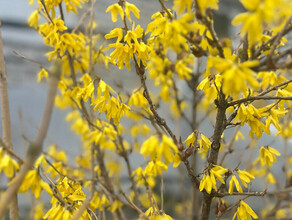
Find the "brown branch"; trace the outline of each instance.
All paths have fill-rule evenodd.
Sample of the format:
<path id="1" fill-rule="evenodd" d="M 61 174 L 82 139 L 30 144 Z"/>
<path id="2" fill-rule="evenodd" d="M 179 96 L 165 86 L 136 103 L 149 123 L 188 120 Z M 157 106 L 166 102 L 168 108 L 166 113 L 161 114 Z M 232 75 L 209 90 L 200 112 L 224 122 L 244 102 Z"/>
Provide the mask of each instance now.
<path id="1" fill-rule="evenodd" d="M 48 11 L 44 0 L 40 0 L 42 5 L 43 5 L 45 11 L 47 16 L 52 24 L 54 24 L 54 23 Z"/>
<path id="2" fill-rule="evenodd" d="M 129 153 L 128 150 L 127 152 L 123 143 L 123 139 L 121 135 L 119 133 L 117 126 L 112 123 L 112 124 L 114 128 L 117 133 L 117 135 L 118 141 L 122 149 L 122 151 L 119 155 L 125 160 L 127 167 L 128 175 L 130 180 L 132 184 L 131 188 L 133 189 L 134 193 L 134 197 L 136 202 L 138 202 L 138 206 L 140 206 L 141 205 L 138 198 L 138 193 L 136 183 L 134 179 L 134 176 L 132 176 L 132 168 L 128 157 Z"/>
<path id="3" fill-rule="evenodd" d="M 92 0 L 91 2 L 90 13 L 90 19 L 89 24 L 90 22 L 89 39 L 89 75 L 92 76 L 94 66 L 93 68 L 93 48 L 94 50 L 92 42 L 93 34 L 93 27 L 94 11 L 94 6 L 96 2 L 96 0 Z"/>
<path id="4" fill-rule="evenodd" d="M 23 162 L 23 159 L 19 156 L 13 151 L 11 146 L 9 147 L 6 145 L 2 139 L 1 137 L 0 139 L 0 143 L 5 151 L 9 154 L 14 157 L 19 161 L 20 165 L 23 164 L 24 160 Z"/>
<path id="5" fill-rule="evenodd" d="M 173 18 L 171 14 L 167 8 L 166 7 L 163 1 L 161 0 L 159 0 L 160 4 L 161 4 L 162 8 L 167 14 L 170 20 L 174 19 Z"/>
<path id="6" fill-rule="evenodd" d="M 247 195 L 247 196 L 239 200 L 233 205 L 229 207 L 224 211 L 226 212 L 221 212 L 216 216 L 216 220 L 219 220 L 222 216 L 222 215 L 226 213 L 232 209 L 240 204 L 240 201 L 242 201 L 250 197 L 250 195 Z"/>
<path id="7" fill-rule="evenodd" d="M 270 61 L 272 61 L 272 57 L 276 48 L 282 37 L 283 35 L 284 37 L 285 31 L 288 27 L 290 24 L 292 20 L 292 16 L 290 16 L 286 22 L 283 28 L 276 36 L 271 48 L 269 52 L 269 54 L 267 58 Z"/>
<path id="8" fill-rule="evenodd" d="M 87 11 L 83 13 L 82 17 L 80 19 L 77 24 L 72 31 L 72 33 L 75 33 L 84 21 L 88 16 L 88 14 L 89 14 L 91 9 L 88 9 Z"/>
<path id="9" fill-rule="evenodd" d="M 219 52 L 220 57 L 224 58 L 223 48 L 220 42 L 216 32 L 214 28 L 214 24 L 213 20 L 211 20 L 207 18 L 204 17 L 203 20 L 203 22 L 206 26 L 210 32 L 214 42 Z"/>
<path id="10" fill-rule="evenodd" d="M 1 28 L 1 20 L 0 22 L 0 85 L 1 105 L 3 136 L 3 143 L 2 145 L 8 146 L 7 150 L 10 149 L 13 153 L 12 144 L 11 125 L 10 114 L 9 101 L 8 96 L 8 92 L 7 77 L 5 63 L 4 57 L 3 46 Z M 15 191 L 11 197 L 12 201 L 10 207 L 10 219 L 13 220 L 19 220 L 17 195 Z M 2 215 L 0 215 L 0 219 Z M 8 180 L 11 181 L 11 179 Z"/>
<path id="11" fill-rule="evenodd" d="M 281 32 L 281 30 L 279 33 L 275 35 L 266 42 L 261 45 L 255 52 L 253 56 L 253 59 L 255 59 L 260 55 L 261 51 L 268 47 L 269 44 L 273 44 L 273 42 L 278 38 L 278 34 L 279 36 L 281 33 L 282 37 L 289 33 L 292 29 L 292 25 L 290 26 L 283 30 L 285 31 Z"/>
<path id="12" fill-rule="evenodd" d="M 227 155 L 232 153 L 233 151 L 233 149 L 232 148 L 235 141 L 235 139 L 236 135 L 239 130 L 239 127 L 237 127 L 231 140 L 228 144 L 226 148 L 227 148 L 225 152 L 222 157 L 221 161 L 220 161 L 219 165 L 222 166 L 223 162 L 224 162 L 225 158 Z"/>
<path id="13" fill-rule="evenodd" d="M 218 100 L 216 100 L 216 104 L 218 109 L 216 119 L 213 137 L 213 141 L 212 141 L 210 153 L 208 159 L 209 166 L 211 164 L 217 164 L 218 157 L 219 151 L 221 144 L 220 145 L 221 140 L 221 136 L 224 130 L 225 126 L 225 117 L 227 107 L 227 103 L 224 95 L 221 90 L 219 94 Z M 210 209 L 213 197 L 215 197 L 211 194 L 207 194 L 209 193 L 204 192 L 204 196 L 201 214 L 201 220 L 205 220 L 209 219 Z"/>
<path id="14" fill-rule="evenodd" d="M 76 220 L 80 219 L 84 212 L 86 211 L 90 204 L 91 199 L 90 198 L 86 198 L 88 199 L 84 200 L 82 204 L 74 214 L 71 219 L 72 220 Z"/>
<path id="15" fill-rule="evenodd" d="M 60 13 L 61 18 L 65 23 L 65 19 L 63 11 L 62 3 L 61 1 L 59 5 L 58 5 Z"/>
<path id="16" fill-rule="evenodd" d="M 146 79 L 146 77 L 144 75 L 145 71 L 145 67 L 141 64 L 140 68 L 135 57 L 134 58 L 135 63 L 136 67 L 136 70 L 137 74 L 140 78 L 141 83 L 144 89 L 143 95 L 149 103 L 151 112 L 152 112 L 155 120 L 157 124 L 165 128 L 168 133 L 173 140 L 175 137 L 175 136 L 167 124 L 164 118 L 160 117 L 153 102 L 149 93 L 148 88 L 145 81 Z"/>
<path id="17" fill-rule="evenodd" d="M 138 212 L 140 216 L 145 217 L 146 217 L 146 216 L 142 210 L 137 206 L 126 196 L 125 192 L 121 191 L 120 191 L 124 198 L 126 199 L 130 206 Z"/>
<path id="18" fill-rule="evenodd" d="M 276 90 L 280 87 L 285 86 L 292 82 L 292 78 L 291 80 L 286 81 L 270 88 L 265 90 L 261 92 L 257 95 L 256 96 L 252 96 L 237 100 L 229 102 L 227 104 L 228 107 L 232 106 L 246 102 L 263 99 L 268 100 L 289 100 L 292 98 L 290 97 L 280 97 L 270 96 L 264 97 L 262 96 L 274 90 Z"/>
<path id="19" fill-rule="evenodd" d="M 198 179 L 194 174 L 194 170 L 193 169 L 190 165 L 188 160 L 186 159 L 184 160 L 183 161 L 184 165 L 185 164 L 187 171 L 188 175 L 190 178 L 192 182 L 196 187 L 197 188 L 199 188 L 200 181 Z"/>
<path id="20" fill-rule="evenodd" d="M 257 100 L 292 100 L 292 96 L 285 97 L 273 96 L 250 96 L 252 97 L 248 97 L 243 99 L 238 100 L 228 103 L 228 106 L 232 106 L 240 104 L 245 102 L 249 102 Z"/>
<path id="21" fill-rule="evenodd" d="M 232 194 L 227 193 L 229 192 L 224 193 L 220 193 L 220 192 L 214 194 L 215 197 L 219 197 L 234 196 L 242 196 L 246 195 L 251 196 L 265 196 L 267 194 L 267 190 L 265 190 L 261 192 L 245 192 L 241 193 L 239 192 L 235 192 Z"/>
<path id="22" fill-rule="evenodd" d="M 23 180 L 28 172 L 32 167 L 35 161 L 39 155 L 42 151 L 42 146 L 48 130 L 53 110 L 55 97 L 57 92 L 57 87 L 61 72 L 61 62 L 59 59 L 54 65 L 51 73 L 49 89 L 42 120 L 40 126 L 39 130 L 34 141 L 30 145 L 27 151 L 26 158 L 19 172 L 10 185 L 5 193 L 2 197 L 0 203 L 0 217 L 6 214 L 7 207 L 10 203 L 13 196 L 18 190 L 21 185 Z"/>
<path id="23" fill-rule="evenodd" d="M 68 206 L 66 202 L 62 196 L 62 195 L 60 191 L 52 179 L 44 172 L 42 168 L 41 168 L 43 176 L 48 180 L 50 184 L 52 189 L 53 195 L 63 206 Z"/>

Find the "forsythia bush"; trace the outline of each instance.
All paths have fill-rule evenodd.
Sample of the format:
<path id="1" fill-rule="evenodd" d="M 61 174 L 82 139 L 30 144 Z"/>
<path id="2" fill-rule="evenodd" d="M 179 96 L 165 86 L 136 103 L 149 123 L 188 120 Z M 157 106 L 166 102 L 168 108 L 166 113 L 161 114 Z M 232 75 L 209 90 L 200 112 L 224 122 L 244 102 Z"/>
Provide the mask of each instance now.
<path id="1" fill-rule="evenodd" d="M 214 27 L 213 11 L 219 9 L 217 0 L 174 0 L 171 7 L 167 8 L 164 0 L 158 0 L 162 9 L 152 15 L 147 26 L 139 25 L 140 11 L 132 2 L 118 0 L 105 9 L 114 24 L 119 21 L 117 26 L 104 36 L 98 34 L 97 22 L 94 18 L 94 6 L 97 0 L 30 0 L 30 4 L 36 8 L 29 18 L 29 25 L 35 29 L 51 49 L 46 54 L 52 68 L 42 68 L 38 75 L 38 81 L 46 80 L 50 83 L 57 79 L 58 94 L 52 97 L 57 108 L 70 110 L 66 119 L 71 125 L 73 130 L 82 140 L 83 152 L 75 158 L 75 162 L 69 162 L 67 154 L 60 146 L 52 145 L 41 150 L 29 161 L 18 156 L 3 143 L 0 149 L 0 170 L 9 180 L 7 191 L 2 194 L 0 204 L 8 203 L 13 199 L 9 192 L 32 193 L 37 201 L 32 208 L 34 219 L 149 219 L 153 220 L 182 219 L 275 219 L 292 218 L 292 202 L 289 196 L 291 191 L 292 169 L 291 139 L 292 135 L 291 104 L 292 97 L 291 50 L 287 36 L 292 29 L 292 0 L 239 0 L 246 11 L 233 18 L 232 25 L 241 27 L 236 43 L 227 38 L 219 39 Z M 164 180 L 170 167 L 178 168 L 180 174 L 187 173 L 191 187 L 184 181 L 178 182 L 186 192 L 186 198 L 171 202 L 171 206 L 164 204 L 168 196 L 164 190 L 168 183 Z M 129 85 L 109 85 L 99 72 L 102 66 L 119 74 L 118 69 L 136 70 L 131 77 L 140 79 L 133 92 L 126 91 Z M 87 9 L 74 29 L 69 30 L 64 19 L 68 12 L 78 14 L 85 5 Z M 269 142 L 263 147 L 257 141 L 264 135 L 279 136 L 282 147 Z M 182 121 L 189 126 L 189 133 L 179 134 L 178 128 Z M 36 140 L 31 145 L 28 155 L 33 154 L 35 149 L 43 149 Z M 120 174 L 124 170 L 131 185 L 122 184 Z M 50 197 L 50 206 L 39 201 L 42 193 Z M 250 205 L 255 197 L 260 197 L 265 205 L 255 206 Z M 278 160 L 284 161 L 283 171 L 274 167 Z M 152 83 L 159 89 L 159 95 L 151 91 Z M 207 119 L 212 128 L 202 126 Z M 6 204 L 0 212 L 4 216 L 7 208 Z M 141 165 L 133 166 L 133 162 L 138 160 Z M 240 144 L 244 138 L 247 146 Z"/>

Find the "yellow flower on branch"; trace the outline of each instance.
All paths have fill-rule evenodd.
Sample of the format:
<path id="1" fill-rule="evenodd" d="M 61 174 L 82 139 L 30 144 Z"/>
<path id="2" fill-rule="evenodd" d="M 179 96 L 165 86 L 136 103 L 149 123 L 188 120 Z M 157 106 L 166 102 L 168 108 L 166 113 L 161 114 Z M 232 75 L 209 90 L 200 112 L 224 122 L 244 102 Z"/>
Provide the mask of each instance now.
<path id="1" fill-rule="evenodd" d="M 130 58 L 133 58 L 134 50 L 127 44 L 118 43 L 116 44 L 110 44 L 109 47 L 112 47 L 116 49 L 110 54 L 111 60 L 110 60 L 113 64 L 118 66 L 119 69 L 123 69 L 125 62 L 125 64 L 129 71 L 130 69 L 131 71 Z"/>
<path id="2" fill-rule="evenodd" d="M 49 195 L 51 195 L 53 194 L 49 184 L 42 180 L 38 170 L 30 170 L 25 177 L 18 191 L 19 193 L 28 192 L 29 189 L 31 189 L 31 191 L 35 196 L 36 199 L 39 199 L 40 195 L 43 189 L 49 193 Z"/>
<path id="3" fill-rule="evenodd" d="M 159 147 L 159 141 L 157 137 L 153 135 L 144 142 L 141 147 L 140 154 L 144 155 L 144 157 L 148 157 L 146 156 L 150 155 L 150 160 L 154 160 L 157 153 L 157 151 Z"/>
<path id="4" fill-rule="evenodd" d="M 130 22 L 132 22 L 130 15 L 130 11 L 131 12 L 135 15 L 135 17 L 139 19 L 140 17 L 140 11 L 135 5 L 130 3 L 126 1 L 125 2 L 125 13 Z"/>
<path id="5" fill-rule="evenodd" d="M 41 81 L 44 77 L 47 81 L 48 79 L 48 73 L 46 69 L 42 68 L 40 72 L 38 74 L 38 82 L 42 82 Z"/>
<path id="6" fill-rule="evenodd" d="M 205 15 L 206 9 L 208 9 L 208 8 L 217 10 L 219 8 L 218 5 L 219 0 L 207 0 L 209 1 L 203 0 L 197 0 L 198 6 L 202 14 Z"/>
<path id="7" fill-rule="evenodd" d="M 185 144 L 186 142 L 186 146 L 189 147 L 189 146 L 193 147 L 195 142 L 196 142 L 196 135 L 198 135 L 194 132 L 192 132 L 187 138 L 184 142 Z"/>
<path id="8" fill-rule="evenodd" d="M 158 175 L 162 174 L 162 172 L 167 170 L 168 169 L 167 165 L 163 163 L 164 162 L 157 160 L 159 161 L 150 161 L 146 167 L 144 171 L 144 175 L 156 177 Z"/>
<path id="9" fill-rule="evenodd" d="M 206 170 L 200 182 L 199 189 L 201 191 L 206 190 L 206 192 L 210 194 L 212 189 L 214 189 L 216 192 L 217 190 L 216 182 L 216 178 L 223 184 L 225 184 L 225 182 L 222 177 L 227 171 L 228 173 L 228 169 L 226 169 L 218 165 L 213 165 L 213 166 L 210 170 Z"/>
<path id="10" fill-rule="evenodd" d="M 109 39 L 118 37 L 117 38 L 116 43 L 118 43 L 122 40 L 123 36 L 123 30 L 120 28 L 116 28 L 112 30 L 111 29 L 110 33 L 105 35 L 105 39 Z"/>
<path id="11" fill-rule="evenodd" d="M 34 28 L 35 29 L 39 28 L 38 27 L 39 14 L 39 10 L 34 10 L 36 11 L 32 12 L 28 20 L 28 22 L 29 26 Z"/>
<path id="12" fill-rule="evenodd" d="M 243 5 L 248 11 L 243 13 L 238 14 L 233 20 L 232 23 L 234 25 L 242 25 L 241 30 L 241 35 L 243 38 L 247 33 L 249 45 L 252 46 L 260 40 L 265 26 L 267 26 L 273 20 L 278 21 L 281 16 L 275 16 L 275 12 L 284 4 L 280 1 L 276 1 L 248 0 L 242 0 L 240 1 Z"/>
<path id="13" fill-rule="evenodd" d="M 271 146 L 265 145 L 267 146 L 262 146 L 260 149 L 260 156 L 261 165 L 262 167 L 266 165 L 268 166 L 266 167 L 271 167 L 275 161 L 276 163 L 277 161 L 277 160 L 276 156 L 280 156 L 281 155 L 276 149 L 269 147 Z"/>
<path id="14" fill-rule="evenodd" d="M 4 155 L 3 150 L 3 148 L 0 148 L 0 175 L 3 170 L 5 174 L 5 175 L 10 178 L 12 178 L 19 169 L 19 164 L 9 155 L 5 153 Z"/>
<path id="15" fill-rule="evenodd" d="M 174 3 L 173 9 L 178 11 L 179 15 L 180 14 L 186 10 L 189 12 L 190 11 L 193 4 L 193 0 L 175 0 Z"/>
<path id="16" fill-rule="evenodd" d="M 238 170 L 236 171 L 238 174 L 242 184 L 246 187 L 247 187 L 247 184 L 245 184 L 250 182 L 250 179 L 254 179 L 255 177 L 251 174 L 248 172 L 244 170 Z"/>
<path id="17" fill-rule="evenodd" d="M 122 205 L 123 205 L 120 201 L 116 200 L 112 203 L 114 204 L 111 204 L 110 208 L 109 206 L 109 210 L 113 213 L 117 210 L 121 209 Z"/>
<path id="18" fill-rule="evenodd" d="M 199 141 L 200 149 L 202 149 L 207 150 L 211 148 L 211 144 L 212 144 L 210 140 L 204 135 L 201 133 L 201 137 L 200 135 L 201 139 Z"/>
<path id="19" fill-rule="evenodd" d="M 241 187 L 239 182 L 234 174 L 233 174 L 229 183 L 229 191 L 228 189 L 229 194 L 233 194 L 234 185 L 235 185 L 238 192 L 242 193 L 243 191 Z"/>
<path id="20" fill-rule="evenodd" d="M 248 204 L 243 201 L 240 201 L 240 205 L 237 209 L 236 213 L 234 215 L 232 220 L 233 220 L 237 217 L 238 220 L 250 220 L 252 216 L 254 219 L 258 219 L 258 217 L 256 213 L 252 210 Z"/>
<path id="21" fill-rule="evenodd" d="M 124 41 L 130 46 L 132 46 L 132 42 L 133 42 L 136 44 L 134 45 L 139 44 L 137 39 L 142 37 L 143 35 L 143 31 L 144 31 L 142 27 L 139 25 L 138 24 L 135 29 L 135 25 L 133 23 L 132 30 L 128 30 L 124 38 Z"/>
<path id="22" fill-rule="evenodd" d="M 110 11 L 112 16 L 112 21 L 115 22 L 117 21 L 117 15 L 119 14 L 122 20 L 124 19 L 124 12 L 122 7 L 117 3 L 116 3 L 112 5 L 111 5 L 107 8 L 105 12 L 106 12 L 106 13 Z"/>

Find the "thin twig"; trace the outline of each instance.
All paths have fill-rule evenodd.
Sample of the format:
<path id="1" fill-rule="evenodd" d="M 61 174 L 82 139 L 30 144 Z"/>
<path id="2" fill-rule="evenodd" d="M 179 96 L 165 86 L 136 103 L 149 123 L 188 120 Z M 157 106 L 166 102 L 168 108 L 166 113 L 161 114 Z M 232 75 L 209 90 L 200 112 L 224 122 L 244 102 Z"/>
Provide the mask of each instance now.
<path id="1" fill-rule="evenodd" d="M 9 154 L 14 157 L 19 161 L 20 165 L 23 164 L 24 160 L 23 162 L 23 159 L 14 152 L 11 147 L 6 146 L 6 145 L 2 139 L 1 137 L 0 139 L 0 143 L 5 151 Z"/>
<path id="2" fill-rule="evenodd" d="M 132 208 L 136 210 L 139 214 L 140 215 L 144 217 L 146 217 L 146 216 L 142 210 L 137 206 L 126 196 L 125 192 L 121 191 L 120 191 L 123 196 L 127 201 Z"/>

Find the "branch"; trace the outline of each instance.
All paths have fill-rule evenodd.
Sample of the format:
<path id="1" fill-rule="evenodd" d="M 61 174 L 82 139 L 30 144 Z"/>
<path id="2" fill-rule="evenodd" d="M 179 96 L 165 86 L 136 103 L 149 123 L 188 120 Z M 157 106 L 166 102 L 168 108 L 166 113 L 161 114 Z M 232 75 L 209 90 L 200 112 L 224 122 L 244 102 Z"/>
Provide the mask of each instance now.
<path id="1" fill-rule="evenodd" d="M 219 197 L 234 196 L 245 196 L 243 195 L 250 196 L 265 196 L 267 194 L 267 190 L 265 190 L 261 192 L 245 192 L 241 193 L 239 192 L 235 192 L 232 194 L 227 193 L 229 192 L 224 193 L 220 193 L 220 192 L 214 194 L 215 197 Z"/>
<path id="2" fill-rule="evenodd" d="M 24 163 L 23 159 L 15 153 L 12 149 L 12 147 L 8 147 L 4 142 L 1 137 L 0 139 L 0 143 L 5 151 L 9 154 L 14 157 L 19 161 L 20 165 Z"/>
<path id="3" fill-rule="evenodd" d="M 232 106 L 246 102 L 248 102 L 258 100 L 292 100 L 292 96 L 285 97 L 271 96 L 262 96 L 264 97 L 256 96 L 250 96 L 252 97 L 248 97 L 243 99 L 238 100 L 228 103 L 228 106 Z"/>
<path id="4" fill-rule="evenodd" d="M 9 104 L 7 80 L 5 62 L 4 58 L 3 47 L 1 29 L 1 20 L 0 22 L 0 82 L 1 104 L 2 120 L 3 136 L 3 144 L 1 145 L 5 145 L 8 146 L 7 151 L 8 149 L 9 148 L 13 153 L 12 144 L 11 125 Z M 10 219 L 13 220 L 19 220 L 18 211 L 17 197 L 16 192 L 11 199 L 13 200 L 10 207 Z M 11 180 L 10 178 L 9 181 Z M 0 217 L 2 216 L 1 214 Z"/>
<path id="5" fill-rule="evenodd" d="M 48 130 L 53 110 L 55 97 L 57 92 L 57 87 L 61 72 L 61 62 L 62 61 L 58 60 L 53 67 L 52 72 L 51 70 L 52 75 L 51 76 L 49 89 L 45 107 L 42 120 L 40 126 L 39 130 L 34 141 L 30 145 L 27 151 L 26 158 L 19 172 L 10 185 L 5 193 L 2 197 L 0 203 L 0 216 L 4 216 L 6 212 L 7 208 L 11 201 L 12 197 L 18 190 L 21 185 L 23 180 L 28 172 L 32 167 L 35 161 L 39 155 L 42 151 L 42 146 Z"/>
<path id="6" fill-rule="evenodd" d="M 126 196 L 125 192 L 121 191 L 120 191 L 123 196 L 127 201 L 132 208 L 136 210 L 139 214 L 140 215 L 143 217 L 147 217 L 146 216 L 142 210 L 138 207 Z"/>
<path id="7" fill-rule="evenodd" d="M 76 220 L 80 219 L 84 212 L 86 211 L 90 204 L 91 199 L 87 198 L 88 199 L 84 200 L 82 204 L 79 208 L 74 214 L 71 219 L 72 220 Z"/>
<path id="8" fill-rule="evenodd" d="M 253 59 L 256 59 L 260 54 L 263 49 L 264 51 L 264 47 L 265 49 L 269 44 L 273 44 L 273 43 L 278 37 L 278 35 L 282 35 L 280 36 L 282 37 L 289 33 L 292 29 L 292 25 L 288 27 L 285 30 L 286 24 L 283 30 L 284 30 L 283 32 L 281 31 L 277 34 L 275 35 L 266 42 L 261 45 L 256 51 L 253 56 Z"/>
<path id="9" fill-rule="evenodd" d="M 225 97 L 222 91 L 220 91 L 218 99 L 216 100 L 216 104 L 218 109 L 217 112 L 215 125 L 212 144 L 211 143 L 211 148 L 209 156 L 207 160 L 209 164 L 217 164 L 218 157 L 219 151 L 221 144 L 220 145 L 221 140 L 221 136 L 225 128 L 225 121 L 226 115 L 227 103 L 225 99 Z M 204 193 L 204 197 L 202 207 L 201 216 L 201 220 L 207 220 L 209 217 L 212 200 L 214 196 L 207 193 Z"/>
<path id="10" fill-rule="evenodd" d="M 188 160 L 187 159 L 183 160 L 183 161 L 186 167 L 188 175 L 190 178 L 193 184 L 195 184 L 196 187 L 199 188 L 200 182 L 198 178 L 193 174 L 194 172 L 194 171 L 190 165 Z"/>
<path id="11" fill-rule="evenodd" d="M 134 58 L 136 69 L 137 74 L 140 78 L 141 83 L 144 89 L 143 95 L 149 103 L 151 112 L 152 112 L 156 122 L 159 126 L 164 127 L 172 139 L 176 138 L 175 137 L 175 136 L 167 124 L 164 118 L 160 117 L 160 116 L 157 112 L 155 105 L 154 105 L 148 90 L 148 88 L 145 81 L 146 79 L 145 75 L 144 77 L 145 71 L 145 67 L 141 64 L 140 68 L 135 57 Z"/>
<path id="12" fill-rule="evenodd" d="M 268 96 L 262 96 L 274 90 L 276 90 L 280 87 L 285 86 L 292 82 L 292 78 L 291 80 L 289 80 L 277 85 L 263 91 L 257 95 L 256 96 L 252 96 L 237 100 L 229 102 L 227 104 L 228 107 L 240 104 L 246 102 L 258 100 L 291 100 L 292 98 L 292 97 L 286 97 Z"/>

